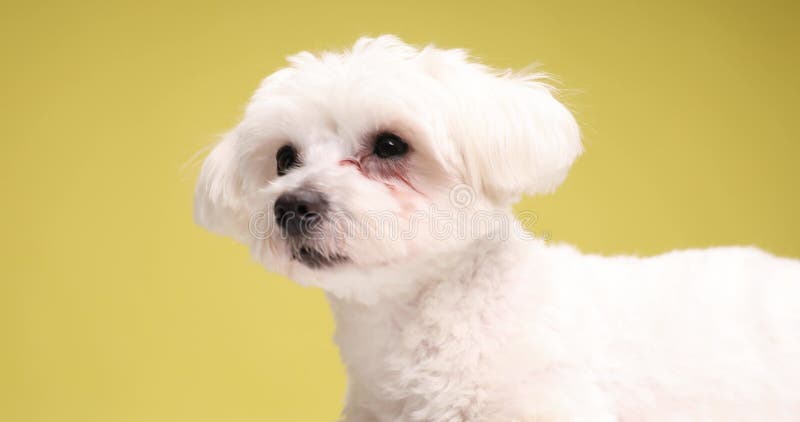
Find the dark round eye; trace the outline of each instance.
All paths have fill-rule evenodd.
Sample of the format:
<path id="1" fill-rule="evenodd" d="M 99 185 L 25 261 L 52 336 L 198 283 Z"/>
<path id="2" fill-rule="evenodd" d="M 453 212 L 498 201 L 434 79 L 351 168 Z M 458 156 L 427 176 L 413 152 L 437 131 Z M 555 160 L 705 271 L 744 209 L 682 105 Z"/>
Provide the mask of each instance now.
<path id="1" fill-rule="evenodd" d="M 299 161 L 297 152 L 295 148 L 291 145 L 284 145 L 276 152 L 277 172 L 278 176 L 281 176 L 287 173 L 291 168 L 299 165 Z"/>
<path id="2" fill-rule="evenodd" d="M 408 144 L 403 141 L 400 137 L 392 133 L 385 132 L 378 134 L 375 141 L 374 152 L 378 157 L 383 158 L 399 157 L 405 154 L 408 150 Z"/>

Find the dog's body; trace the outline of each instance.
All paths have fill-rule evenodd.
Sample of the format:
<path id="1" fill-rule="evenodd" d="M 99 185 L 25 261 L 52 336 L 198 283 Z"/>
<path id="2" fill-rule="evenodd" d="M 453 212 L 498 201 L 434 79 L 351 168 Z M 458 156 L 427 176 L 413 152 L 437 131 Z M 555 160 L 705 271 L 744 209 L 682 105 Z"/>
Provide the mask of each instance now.
<path id="1" fill-rule="evenodd" d="M 523 193 L 536 194 L 553 191 L 582 150 L 576 121 L 537 76 L 499 73 L 471 61 L 461 50 L 415 49 L 392 37 L 359 40 L 350 52 L 315 56 L 305 52 L 291 58 L 291 66 L 268 77 L 254 96 L 241 123 L 222 140 L 205 162 L 197 190 L 195 216 L 201 225 L 244 242 L 267 268 L 327 291 L 337 323 L 336 339 L 348 370 L 350 386 L 344 416 L 347 421 L 573 421 L 800 420 L 800 261 L 774 257 L 754 248 L 723 248 L 672 253 L 652 258 L 593 256 L 531 238 L 514 219 L 509 206 Z"/>
<path id="2" fill-rule="evenodd" d="M 753 248 L 721 248 L 675 252 L 651 258 L 583 256 L 571 247 L 518 241 L 481 245 L 454 259 L 427 263 L 427 280 L 421 289 L 374 305 L 361 306 L 330 297 L 337 322 L 336 338 L 350 377 L 350 394 L 346 413 L 353 421 L 462 421 L 794 421 L 800 418 L 800 318 L 797 305 L 800 294 L 800 263 L 775 257 Z"/>

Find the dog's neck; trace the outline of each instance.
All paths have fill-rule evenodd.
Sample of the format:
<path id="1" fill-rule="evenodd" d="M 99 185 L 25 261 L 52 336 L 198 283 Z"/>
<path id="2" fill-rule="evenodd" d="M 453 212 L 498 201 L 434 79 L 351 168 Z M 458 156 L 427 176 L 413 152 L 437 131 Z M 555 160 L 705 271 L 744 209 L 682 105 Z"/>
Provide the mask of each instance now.
<path id="1" fill-rule="evenodd" d="M 446 331 L 454 328 L 447 324 L 457 323 L 459 314 L 470 307 L 464 305 L 463 301 L 482 300 L 491 296 L 503 281 L 502 277 L 488 277 L 484 274 L 496 275 L 503 270 L 497 266 L 501 263 L 519 260 L 528 248 L 519 246 L 521 242 L 544 246 L 539 240 L 531 242 L 514 238 L 510 239 L 480 239 L 468 245 L 462 250 L 433 257 L 428 261 L 414 267 L 423 269 L 406 279 L 407 290 L 397 289 L 392 295 L 382 296 L 379 301 L 367 304 L 330 295 L 328 297 L 337 325 L 335 339 L 340 348 L 343 361 L 347 367 L 351 380 L 370 379 L 385 366 L 387 356 L 396 353 L 403 348 L 413 350 L 426 340 L 414 332 L 424 323 L 425 315 L 445 314 L 455 316 L 451 319 L 440 319 L 442 326 L 434 329 Z M 384 280 L 376 279 L 371 282 L 380 283 Z"/>
<path id="2" fill-rule="evenodd" d="M 524 240 L 522 235 L 514 235 L 504 237 L 489 235 L 437 254 L 416 258 L 402 264 L 378 268 L 369 272 L 337 274 L 337 279 L 348 278 L 351 285 L 359 285 L 361 292 L 370 292 L 360 296 L 349 291 L 345 294 L 328 294 L 330 302 L 337 308 L 381 311 L 399 306 L 403 307 L 412 306 L 419 297 L 439 285 L 446 283 L 464 282 L 468 280 L 495 255 L 514 249 L 522 243 L 543 244 L 540 240 Z"/>

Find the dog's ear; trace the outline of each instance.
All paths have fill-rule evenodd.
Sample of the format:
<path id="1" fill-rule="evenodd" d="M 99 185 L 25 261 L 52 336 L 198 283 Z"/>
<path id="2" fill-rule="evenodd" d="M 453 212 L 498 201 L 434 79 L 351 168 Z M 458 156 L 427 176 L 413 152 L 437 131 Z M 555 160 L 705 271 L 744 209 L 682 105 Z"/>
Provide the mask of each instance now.
<path id="1" fill-rule="evenodd" d="M 501 72 L 471 61 L 464 50 L 441 50 L 430 46 L 422 52 L 430 74 L 440 81 L 458 99 L 448 107 L 451 109 L 449 125 L 454 149 L 461 156 L 463 174 L 468 183 L 499 204 L 506 205 L 517 200 L 521 194 L 540 194 L 552 192 L 563 182 L 570 167 L 583 150 L 578 125 L 569 110 L 554 97 L 554 90 L 544 82 L 544 75 L 534 73 L 520 74 Z"/>
<path id="2" fill-rule="evenodd" d="M 518 77 L 500 76 L 499 86 L 494 93 L 495 99 L 487 104 L 493 104 L 494 110 L 483 115 L 495 120 L 490 123 L 489 138 L 477 143 L 478 153 L 470 156 L 478 160 L 475 164 L 483 186 L 494 197 L 502 201 L 514 201 L 523 193 L 533 195 L 553 192 L 564 180 L 572 164 L 583 150 L 578 126 L 569 110 L 554 98 L 550 88 L 533 77 Z"/>
<path id="3" fill-rule="evenodd" d="M 247 229 L 248 220 L 243 195 L 243 179 L 240 173 L 239 159 L 236 150 L 236 139 L 235 130 L 224 136 L 207 157 L 202 167 L 195 191 L 194 206 L 194 218 L 197 224 L 213 232 L 236 238 L 241 238 Z"/>
<path id="4" fill-rule="evenodd" d="M 521 194 L 541 194 L 553 192 L 564 180 L 573 162 L 582 152 L 579 127 L 570 111 L 553 96 L 552 90 L 535 76 L 523 76 L 501 75 L 488 84 L 492 88 L 483 92 L 483 99 L 478 99 L 479 115 L 474 116 L 474 123 L 479 127 L 471 134 L 463 134 L 471 145 L 462 152 L 473 186 L 479 187 L 486 195 L 499 203 L 506 204 L 517 201 Z"/>

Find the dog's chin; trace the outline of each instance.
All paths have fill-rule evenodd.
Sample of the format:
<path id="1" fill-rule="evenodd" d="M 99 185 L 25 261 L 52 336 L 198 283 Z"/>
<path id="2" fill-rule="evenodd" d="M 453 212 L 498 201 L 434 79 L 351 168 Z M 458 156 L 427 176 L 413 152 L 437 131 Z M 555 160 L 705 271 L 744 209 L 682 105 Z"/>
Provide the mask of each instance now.
<path id="1" fill-rule="evenodd" d="M 338 266 L 349 262 L 349 260 L 345 255 L 335 254 L 324 254 L 315 248 L 307 246 L 303 246 L 293 251 L 291 255 L 292 260 L 296 261 L 312 269 L 323 269 Z"/>

